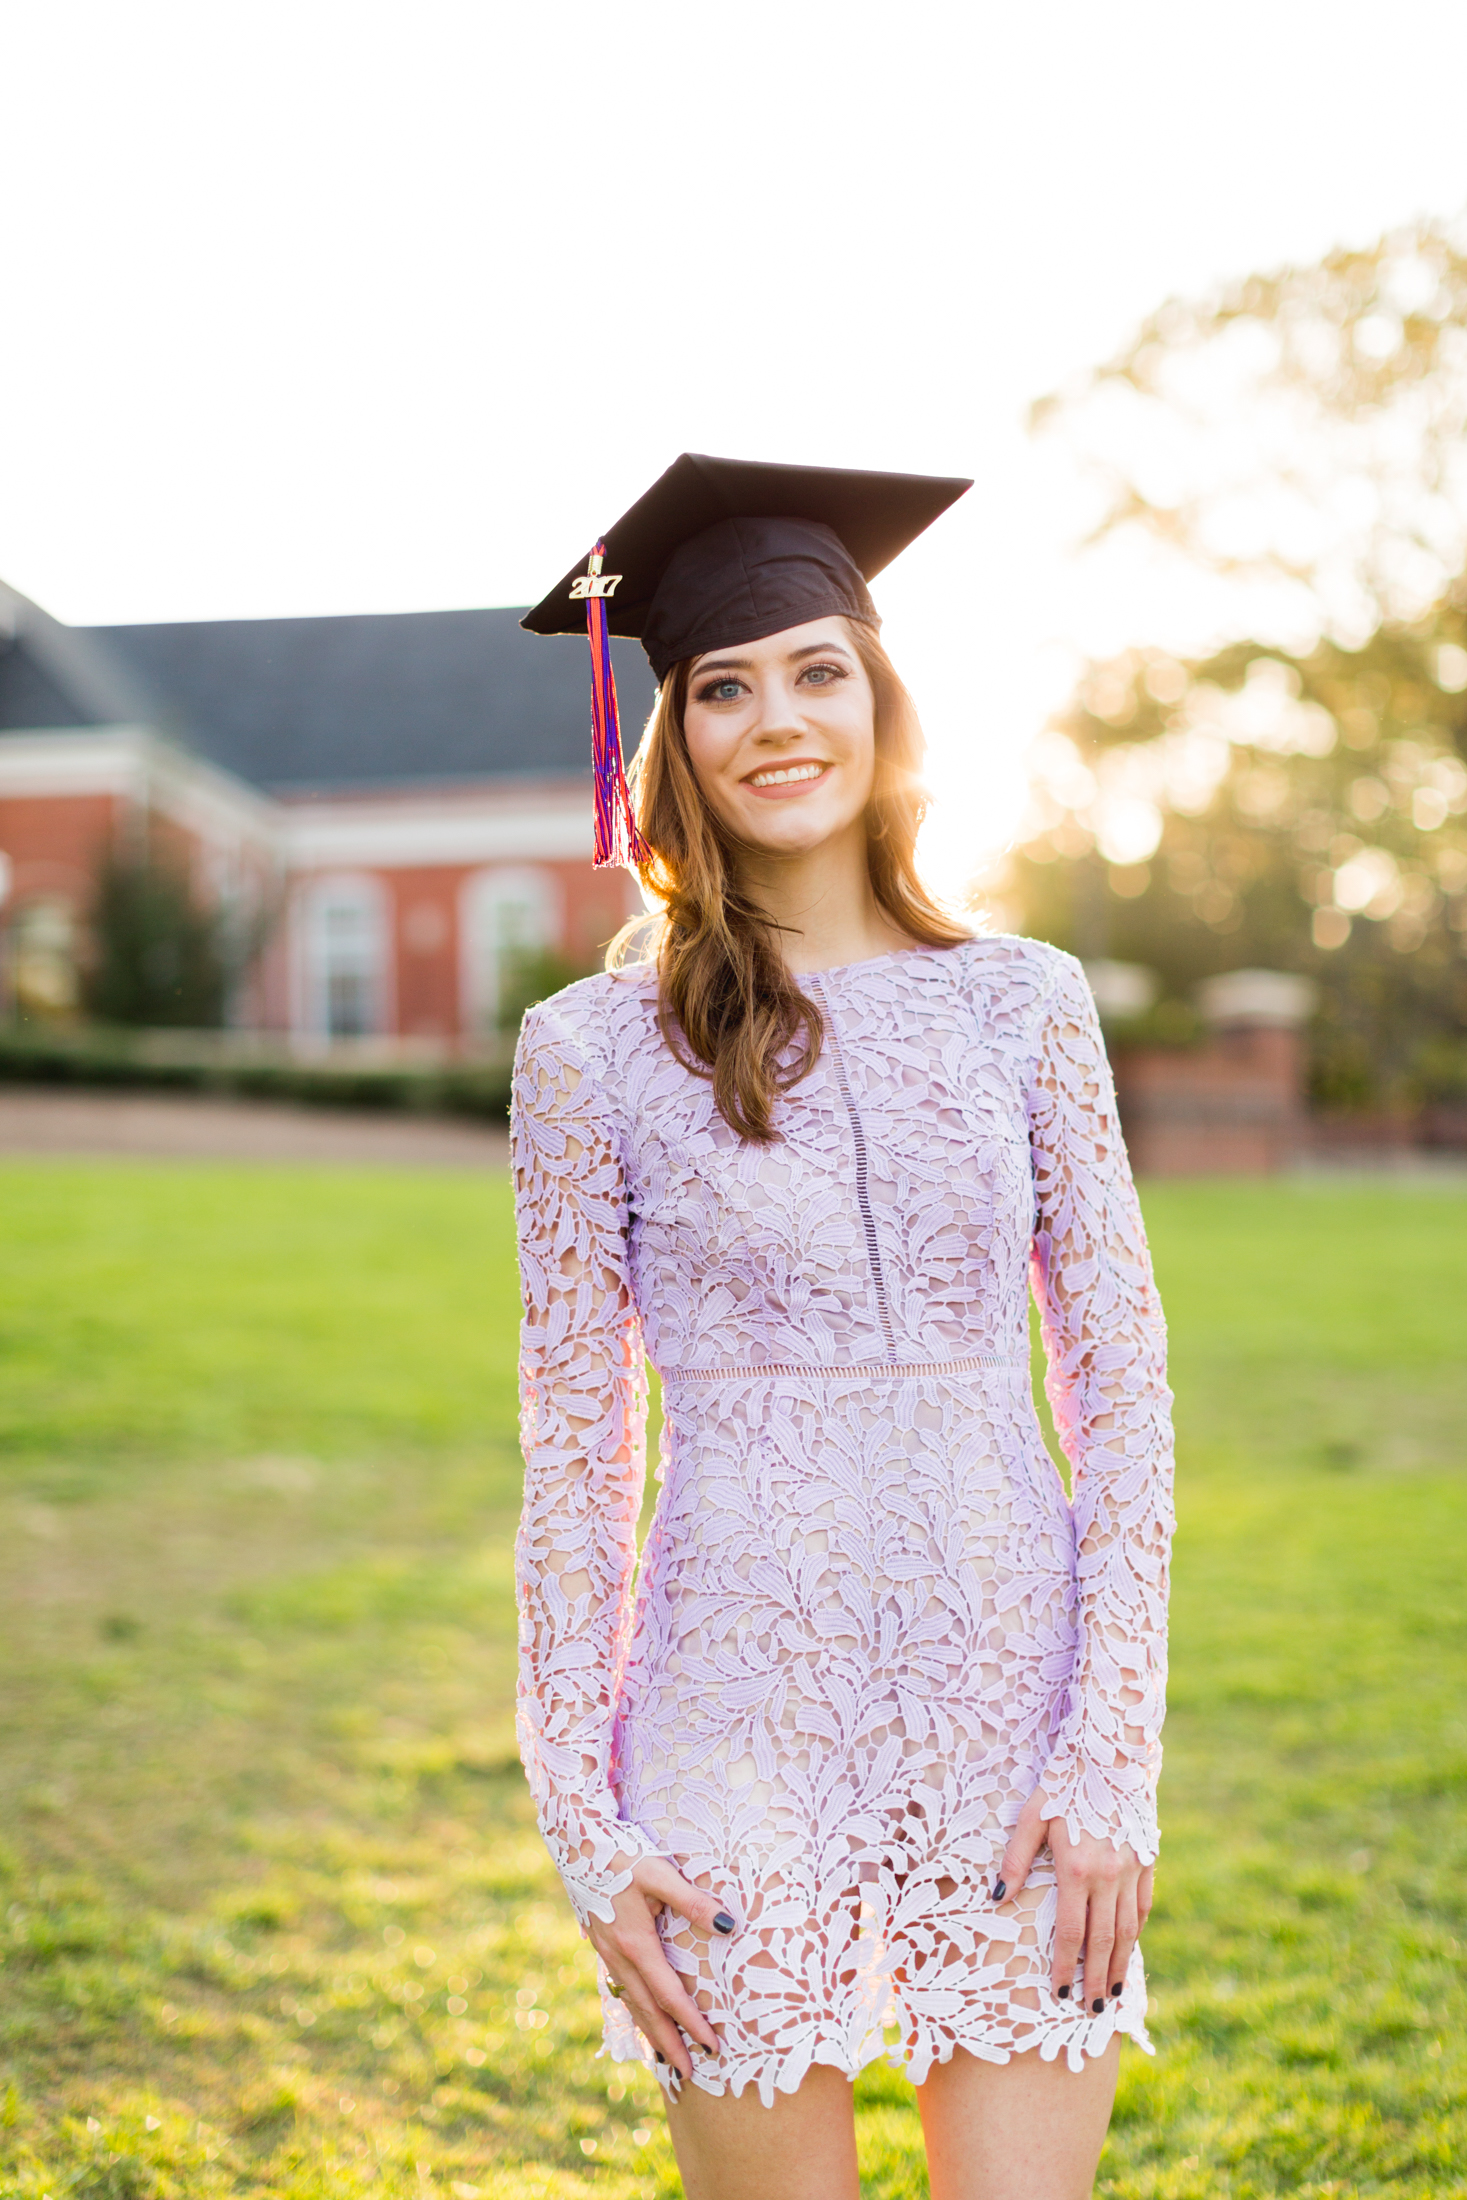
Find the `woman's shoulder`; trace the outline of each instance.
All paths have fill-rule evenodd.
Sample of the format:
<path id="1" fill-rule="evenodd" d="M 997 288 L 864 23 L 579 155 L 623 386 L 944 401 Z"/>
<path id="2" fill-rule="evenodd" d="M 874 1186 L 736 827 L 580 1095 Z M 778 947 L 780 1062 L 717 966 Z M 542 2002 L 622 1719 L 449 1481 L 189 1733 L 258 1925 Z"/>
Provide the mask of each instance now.
<path id="1" fill-rule="evenodd" d="M 583 1056 L 591 1067 L 602 1067 L 629 1043 L 655 1032 L 657 984 L 655 968 L 649 964 L 637 964 L 617 971 L 596 973 L 572 983 L 527 1009 L 521 1025 L 520 1050 L 525 1056 L 548 1048 L 573 1051 Z"/>
<path id="2" fill-rule="evenodd" d="M 1023 935 L 998 932 L 979 932 L 952 952 L 961 958 L 965 977 L 992 993 L 1009 993 L 1027 1000 L 1046 1000 L 1059 989 L 1089 991 L 1082 965 L 1074 956 L 1042 940 Z"/>
<path id="3" fill-rule="evenodd" d="M 1017 934 L 991 932 L 978 934 L 953 952 L 959 963 L 961 992 L 988 1048 L 1022 1077 L 1030 1074 L 1057 1016 L 1066 1027 L 1089 1029 L 1095 1025 L 1094 1005 L 1083 967 L 1074 956 L 1044 941 Z"/>

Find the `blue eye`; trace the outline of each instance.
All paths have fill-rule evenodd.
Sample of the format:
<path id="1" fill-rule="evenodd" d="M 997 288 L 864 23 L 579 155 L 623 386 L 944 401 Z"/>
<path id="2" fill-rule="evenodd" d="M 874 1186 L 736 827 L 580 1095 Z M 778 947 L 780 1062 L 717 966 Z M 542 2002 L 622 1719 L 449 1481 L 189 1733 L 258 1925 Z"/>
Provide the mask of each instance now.
<path id="1" fill-rule="evenodd" d="M 741 684 L 735 679 L 727 678 L 710 683 L 699 692 L 698 700 L 702 702 L 727 701 L 736 699 L 741 692 Z"/>

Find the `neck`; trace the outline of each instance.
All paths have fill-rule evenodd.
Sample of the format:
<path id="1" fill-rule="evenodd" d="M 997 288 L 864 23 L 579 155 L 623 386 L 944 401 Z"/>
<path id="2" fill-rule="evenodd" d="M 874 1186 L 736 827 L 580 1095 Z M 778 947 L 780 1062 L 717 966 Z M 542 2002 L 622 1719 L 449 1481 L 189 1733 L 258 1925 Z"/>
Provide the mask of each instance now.
<path id="1" fill-rule="evenodd" d="M 739 884 L 779 927 L 784 957 L 793 973 L 814 972 L 874 958 L 909 946 L 913 943 L 884 912 L 871 889 L 864 823 L 858 819 L 848 831 L 803 854 L 777 858 L 761 851 L 744 851 L 739 864 Z"/>

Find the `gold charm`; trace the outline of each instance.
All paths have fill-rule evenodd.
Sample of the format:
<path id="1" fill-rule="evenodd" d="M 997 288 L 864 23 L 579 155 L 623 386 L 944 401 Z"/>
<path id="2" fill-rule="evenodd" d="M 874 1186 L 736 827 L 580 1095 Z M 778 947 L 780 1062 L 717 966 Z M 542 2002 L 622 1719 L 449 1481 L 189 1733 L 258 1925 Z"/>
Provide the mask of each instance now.
<path id="1" fill-rule="evenodd" d="M 606 575 L 602 573 L 603 554 L 598 551 L 591 554 L 586 575 L 578 577 L 572 582 L 569 593 L 572 600 L 584 600 L 590 598 L 610 598 L 623 575 Z"/>

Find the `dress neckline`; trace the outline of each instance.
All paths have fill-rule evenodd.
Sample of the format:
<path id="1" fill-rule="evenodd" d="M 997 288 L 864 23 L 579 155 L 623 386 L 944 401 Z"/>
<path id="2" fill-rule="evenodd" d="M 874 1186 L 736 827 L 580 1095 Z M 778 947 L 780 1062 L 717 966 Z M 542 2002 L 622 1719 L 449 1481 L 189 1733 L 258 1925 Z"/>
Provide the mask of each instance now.
<path id="1" fill-rule="evenodd" d="M 947 954 L 971 943 L 960 939 L 949 946 L 915 943 L 907 948 L 889 951 L 883 954 L 846 963 L 793 973 L 798 984 L 808 980 L 823 980 L 860 973 L 902 962 L 914 956 Z"/>

